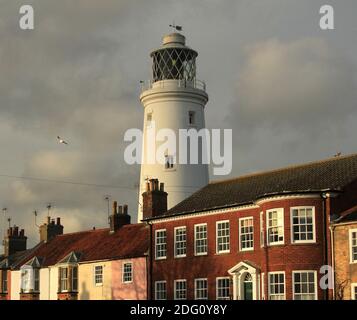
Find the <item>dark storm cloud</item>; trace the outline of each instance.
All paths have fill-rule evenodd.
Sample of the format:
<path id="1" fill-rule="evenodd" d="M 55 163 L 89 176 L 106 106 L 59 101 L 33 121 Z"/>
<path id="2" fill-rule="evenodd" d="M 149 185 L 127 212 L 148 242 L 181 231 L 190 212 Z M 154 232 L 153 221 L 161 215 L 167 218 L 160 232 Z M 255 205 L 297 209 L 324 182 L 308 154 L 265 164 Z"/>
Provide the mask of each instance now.
<path id="1" fill-rule="evenodd" d="M 25 1 L 35 8 L 35 30 L 26 32 L 18 28 L 18 10 L 23 1 L 15 0 L 0 0 L 0 146 L 1 150 L 0 173 L 128 187 L 133 189 L 112 189 L 0 178 L 0 205 L 8 206 L 14 222 L 27 227 L 32 243 L 37 239 L 31 212 L 37 208 L 44 215 L 46 202 L 52 202 L 55 207 L 53 214 L 62 216 L 67 231 L 88 227 L 106 225 L 106 205 L 102 198 L 108 193 L 121 202 L 128 202 L 135 220 L 137 197 L 134 186 L 138 181 L 139 167 L 125 165 L 123 158 L 125 129 L 142 126 L 142 108 L 138 99 L 140 92 L 139 81 L 150 77 L 149 51 L 160 45 L 161 36 L 169 31 L 168 25 L 173 20 L 183 25 L 188 45 L 199 51 L 198 74 L 207 84 L 210 101 L 206 109 L 206 124 L 212 128 L 231 127 L 235 135 L 233 175 L 304 161 L 323 158 L 337 151 L 354 152 L 357 148 L 355 122 L 356 47 L 353 41 L 355 22 L 352 15 L 357 5 L 354 1 L 344 1 L 344 7 L 338 1 L 332 1 L 338 13 L 338 27 L 333 33 L 322 33 L 318 28 L 318 9 L 323 1 L 271 0 L 264 1 L 240 0 L 199 0 L 195 1 L 123 0 L 49 0 Z M 64 136 L 71 143 L 68 147 L 57 144 L 56 135 Z"/>

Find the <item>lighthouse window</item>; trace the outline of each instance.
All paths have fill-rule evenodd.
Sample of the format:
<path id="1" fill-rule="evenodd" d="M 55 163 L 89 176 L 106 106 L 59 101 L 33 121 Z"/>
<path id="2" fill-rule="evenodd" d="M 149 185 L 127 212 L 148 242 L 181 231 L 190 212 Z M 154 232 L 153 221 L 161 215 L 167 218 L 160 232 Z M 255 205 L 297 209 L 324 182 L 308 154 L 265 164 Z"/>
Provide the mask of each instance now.
<path id="1" fill-rule="evenodd" d="M 195 123 L 195 112 L 191 111 L 189 113 L 189 123 L 190 125 L 194 125 Z"/>
<path id="2" fill-rule="evenodd" d="M 174 167 L 174 157 L 170 155 L 166 155 L 165 158 L 165 169 L 173 169 Z"/>
<path id="3" fill-rule="evenodd" d="M 148 113 L 147 115 L 147 119 L 146 123 L 148 127 L 152 125 L 152 113 Z"/>

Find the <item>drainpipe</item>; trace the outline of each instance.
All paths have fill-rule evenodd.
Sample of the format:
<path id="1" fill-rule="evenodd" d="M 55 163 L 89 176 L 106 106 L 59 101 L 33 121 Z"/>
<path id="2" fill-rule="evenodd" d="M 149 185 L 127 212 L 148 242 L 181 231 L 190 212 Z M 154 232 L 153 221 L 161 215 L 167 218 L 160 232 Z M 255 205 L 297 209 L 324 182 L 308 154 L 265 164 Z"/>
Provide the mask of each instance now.
<path id="1" fill-rule="evenodd" d="M 336 300 L 335 291 L 335 264 L 334 247 L 334 232 L 335 228 L 334 226 L 330 226 L 329 229 L 330 229 L 331 239 L 331 249 L 332 259 L 331 259 L 333 274 L 332 272 L 332 276 L 333 288 L 332 286 L 333 294 L 333 299 Z"/>
<path id="2" fill-rule="evenodd" d="M 327 244 L 328 246 L 326 230 L 327 230 L 327 222 L 326 224 L 327 218 L 326 201 L 327 197 L 326 193 L 322 193 L 321 195 L 322 199 L 323 223 L 323 231 L 322 235 L 323 239 L 323 264 L 326 265 L 328 264 L 327 258 L 328 254 L 328 249 Z M 325 289 L 323 292 L 324 300 L 328 300 L 328 289 Z"/>
<path id="3" fill-rule="evenodd" d="M 153 270 L 152 272 L 153 267 L 153 263 L 152 244 L 152 224 L 151 222 L 147 222 L 147 225 L 148 223 L 150 229 L 149 232 L 149 254 L 147 258 L 147 298 L 148 300 L 152 300 L 152 293 L 153 291 L 152 282 L 153 277 L 152 279 Z"/>
<path id="4" fill-rule="evenodd" d="M 328 253 L 329 244 L 327 238 L 330 227 L 327 225 L 331 214 L 330 210 L 332 209 L 330 208 L 329 207 L 329 212 L 327 212 L 327 201 L 330 197 L 328 193 L 323 193 L 321 194 L 322 200 L 322 206 L 323 218 L 322 216 L 323 224 L 323 234 L 322 232 L 324 248 L 323 249 L 323 261 L 324 265 L 329 265 L 329 251 Z M 328 288 L 324 290 L 324 300 L 329 300 L 329 290 Z M 330 243 L 332 247 L 332 239 L 330 239 Z"/>

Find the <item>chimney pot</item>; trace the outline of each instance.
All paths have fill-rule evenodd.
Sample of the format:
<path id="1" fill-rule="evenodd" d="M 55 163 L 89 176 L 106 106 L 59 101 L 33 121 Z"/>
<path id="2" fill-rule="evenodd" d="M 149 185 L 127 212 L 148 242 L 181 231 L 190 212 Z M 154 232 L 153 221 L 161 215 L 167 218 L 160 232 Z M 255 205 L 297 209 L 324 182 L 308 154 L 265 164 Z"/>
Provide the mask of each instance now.
<path id="1" fill-rule="evenodd" d="M 49 215 L 47 218 L 47 224 L 50 224 L 51 219 Z"/>
<path id="2" fill-rule="evenodd" d="M 18 232 L 19 230 L 17 226 L 14 226 L 13 233 L 14 236 L 18 236 Z"/>
<path id="3" fill-rule="evenodd" d="M 160 191 L 162 191 L 163 193 L 164 189 L 164 183 L 160 183 Z"/>
<path id="4" fill-rule="evenodd" d="M 119 205 L 118 210 L 119 208 L 118 214 L 122 214 L 123 212 L 123 206 Z"/>
<path id="5" fill-rule="evenodd" d="M 128 213 L 128 206 L 126 203 L 123 207 L 124 212 L 123 212 L 126 216 Z"/>
<path id="6" fill-rule="evenodd" d="M 150 183 L 148 182 L 146 182 L 146 192 L 149 192 L 150 190 Z"/>
<path id="7" fill-rule="evenodd" d="M 57 225 L 58 225 L 62 224 L 60 222 L 61 218 L 59 217 L 57 217 Z"/>
<path id="8" fill-rule="evenodd" d="M 20 236 L 23 237 L 24 235 L 24 231 L 25 233 L 24 229 L 21 229 L 20 232 Z"/>
<path id="9" fill-rule="evenodd" d="M 114 201 L 113 204 L 113 215 L 116 214 L 117 214 L 117 201 Z"/>

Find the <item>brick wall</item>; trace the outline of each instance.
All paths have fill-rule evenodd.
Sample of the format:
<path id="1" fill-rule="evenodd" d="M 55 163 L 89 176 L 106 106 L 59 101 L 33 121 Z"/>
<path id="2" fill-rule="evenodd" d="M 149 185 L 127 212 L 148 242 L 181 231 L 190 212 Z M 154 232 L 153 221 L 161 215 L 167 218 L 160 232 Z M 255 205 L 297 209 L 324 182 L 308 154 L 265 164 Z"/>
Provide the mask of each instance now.
<path id="1" fill-rule="evenodd" d="M 351 299 L 351 283 L 357 283 L 357 263 L 351 264 L 350 261 L 349 231 L 351 229 L 357 229 L 357 221 L 356 223 L 343 225 L 337 225 L 335 229 L 334 236 L 334 254 L 335 272 L 336 294 L 336 299 L 343 299 L 347 300 Z"/>
<path id="2" fill-rule="evenodd" d="M 216 277 L 230 276 L 227 271 L 242 261 L 248 261 L 255 264 L 265 276 L 265 296 L 268 297 L 267 273 L 275 271 L 285 271 L 286 281 L 286 299 L 292 299 L 292 270 L 313 270 L 317 271 L 319 281 L 319 270 L 323 263 L 324 243 L 323 239 L 322 206 L 322 198 L 301 198 L 271 201 L 261 204 L 259 208 L 252 208 L 241 211 L 202 216 L 195 216 L 153 224 L 153 239 L 155 239 L 155 230 L 162 229 L 167 229 L 167 260 L 153 260 L 153 275 L 152 284 L 154 289 L 154 281 L 167 280 L 167 299 L 173 299 L 174 279 L 187 279 L 187 299 L 194 299 L 194 278 L 207 278 L 209 299 L 216 299 Z M 316 243 L 310 244 L 291 244 L 290 208 L 296 206 L 315 206 L 315 214 Z M 264 228 L 266 221 L 266 210 L 275 208 L 284 208 L 284 244 L 270 247 L 260 248 L 260 212 L 264 211 Z M 252 216 L 254 220 L 254 251 L 244 252 L 239 251 L 238 218 Z M 216 254 L 216 223 L 220 220 L 230 220 L 230 253 L 222 254 Z M 208 256 L 194 256 L 194 224 L 207 223 L 208 233 Z M 174 258 L 174 227 L 186 226 L 187 236 L 187 254 L 185 258 Z M 318 288 L 318 298 L 323 299 L 323 291 Z M 155 241 L 153 241 L 152 253 L 155 253 Z M 264 237 L 266 243 L 266 231 Z"/>

